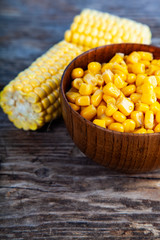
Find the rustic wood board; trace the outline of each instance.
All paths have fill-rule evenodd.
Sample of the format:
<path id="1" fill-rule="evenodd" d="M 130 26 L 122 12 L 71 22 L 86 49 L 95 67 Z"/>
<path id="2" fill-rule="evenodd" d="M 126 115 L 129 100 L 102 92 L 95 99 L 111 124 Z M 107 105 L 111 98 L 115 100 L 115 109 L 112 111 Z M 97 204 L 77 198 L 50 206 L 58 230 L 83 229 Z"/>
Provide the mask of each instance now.
<path id="1" fill-rule="evenodd" d="M 55 121 L 35 132 L 18 130 L 9 121 L 0 108 L 0 158 L 1 164 L 0 177 L 0 239 L 20 240 L 25 239 L 54 239 L 58 240 L 81 239 L 89 240 L 96 239 L 160 239 L 160 171 L 143 174 L 129 175 L 112 172 L 86 158 L 75 146 L 67 132 L 62 118 Z M 121 0 L 103 1 L 88 0 L 84 1 L 62 0 L 56 1 L 44 0 L 0 0 L 0 42 L 1 46 L 0 53 L 0 90 L 23 69 L 55 43 L 62 39 L 64 32 L 70 25 L 74 16 L 80 12 L 84 7 L 89 7 L 136 20 L 149 25 L 152 31 L 154 45 L 160 46 L 160 17 L 159 12 L 160 4 L 158 0 L 149 1 L 145 0 L 139 0 L 125 2 Z"/>

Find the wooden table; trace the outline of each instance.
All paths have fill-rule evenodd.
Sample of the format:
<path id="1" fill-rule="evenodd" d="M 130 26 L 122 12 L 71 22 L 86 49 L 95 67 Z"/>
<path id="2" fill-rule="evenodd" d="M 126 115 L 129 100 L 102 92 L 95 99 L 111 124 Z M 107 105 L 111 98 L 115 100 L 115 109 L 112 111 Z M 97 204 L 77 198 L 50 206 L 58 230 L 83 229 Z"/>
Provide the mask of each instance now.
<path id="1" fill-rule="evenodd" d="M 20 240 L 25 239 L 55 239 L 59 240 L 82 239 L 87 240 L 94 239 L 160 239 L 160 171 L 151 172 L 146 174 L 130 175 L 121 174 L 108 170 L 86 158 L 75 146 L 67 132 L 62 118 L 51 123 L 36 132 L 19 130 L 15 128 L 4 113 L 0 109 L 0 158 L 1 162 L 0 203 L 0 239 Z M 148 24 L 152 30 L 153 38 L 152 44 L 160 46 L 160 4 L 159 0 L 150 1 L 146 0 L 125 1 L 121 0 L 104 1 L 88 0 L 84 1 L 46 0 L 0 0 L 0 42 L 1 46 L 0 57 L 0 90 L 22 70 L 28 66 L 39 56 L 54 44 L 63 39 L 64 31 L 69 28 L 74 16 L 80 12 L 84 7 L 90 7 Z"/>

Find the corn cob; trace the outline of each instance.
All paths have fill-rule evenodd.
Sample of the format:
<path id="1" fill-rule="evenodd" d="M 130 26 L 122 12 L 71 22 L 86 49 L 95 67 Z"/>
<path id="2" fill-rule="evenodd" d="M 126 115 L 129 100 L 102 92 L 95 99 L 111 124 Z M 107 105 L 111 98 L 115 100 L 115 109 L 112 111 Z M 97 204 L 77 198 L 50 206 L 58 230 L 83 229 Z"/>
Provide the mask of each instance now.
<path id="1" fill-rule="evenodd" d="M 34 62 L 32 63 L 30 67 L 18 74 L 18 76 L 7 85 L 0 94 L 0 104 L 4 112 L 8 114 L 8 118 L 13 122 L 16 127 L 21 129 L 28 130 L 35 130 L 41 127 L 46 123 L 58 117 L 61 113 L 59 93 L 59 87 L 62 74 L 64 69 L 71 60 L 82 52 L 76 46 L 65 41 L 61 41 L 61 42 L 55 45 L 51 48 L 43 55 Z"/>
<path id="2" fill-rule="evenodd" d="M 129 19 L 123 18 L 118 17 L 107 13 L 103 13 L 99 11 L 88 9 L 84 9 L 80 15 L 75 16 L 74 20 L 69 30 L 65 31 L 65 40 L 78 45 L 83 46 L 83 50 L 87 50 L 91 48 L 114 43 L 120 43 L 124 42 L 133 43 L 141 43 L 150 44 L 151 40 L 151 33 L 150 29 L 147 25 L 139 23 Z"/>

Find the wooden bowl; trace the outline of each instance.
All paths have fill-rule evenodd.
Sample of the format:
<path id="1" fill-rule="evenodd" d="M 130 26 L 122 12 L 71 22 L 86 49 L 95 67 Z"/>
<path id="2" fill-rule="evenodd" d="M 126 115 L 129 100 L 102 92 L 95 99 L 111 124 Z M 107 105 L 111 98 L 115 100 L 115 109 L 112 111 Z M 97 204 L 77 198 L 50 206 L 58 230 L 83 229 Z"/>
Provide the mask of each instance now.
<path id="1" fill-rule="evenodd" d="M 128 54 L 134 51 L 147 51 L 152 52 L 155 58 L 160 58 L 160 48 L 148 45 L 136 44 L 115 44 L 111 45 L 108 45 L 92 49 L 82 54 L 73 60 L 66 68 L 62 77 L 60 92 L 62 114 L 67 128 L 74 142 L 85 155 L 96 162 L 110 169 L 122 172 L 131 173 L 137 173 L 150 171 L 160 168 L 160 133 L 145 134 L 125 133 L 118 132 L 102 128 L 85 119 L 78 113 L 71 108 L 66 98 L 65 94 L 71 85 L 71 71 L 76 67 L 81 67 L 86 70 L 87 64 L 92 61 L 105 62 L 109 61 L 117 52 Z"/>

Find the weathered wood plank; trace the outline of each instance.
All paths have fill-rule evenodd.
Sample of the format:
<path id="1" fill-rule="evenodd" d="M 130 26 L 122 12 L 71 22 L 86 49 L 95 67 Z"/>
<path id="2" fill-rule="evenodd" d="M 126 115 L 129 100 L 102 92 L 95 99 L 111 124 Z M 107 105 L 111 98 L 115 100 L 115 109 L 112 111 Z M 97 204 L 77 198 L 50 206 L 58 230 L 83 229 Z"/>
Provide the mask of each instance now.
<path id="1" fill-rule="evenodd" d="M 160 239 L 160 171 L 151 172 L 145 174 L 129 175 L 112 172 L 86 158 L 75 146 L 67 132 L 62 119 L 55 121 L 35 132 L 26 132 L 16 129 L 0 109 L 0 160 L 1 164 L 0 175 L 0 239 L 17 239 L 54 239 L 58 240 L 83 239 L 87 240 L 94 239 Z M 77 14 L 85 7 L 90 7 L 135 20 L 148 24 L 151 28 L 153 36 L 153 44 L 160 46 L 160 32 L 159 1 L 138 0 L 127 2 L 120 0 L 104 1 L 98 2 L 94 0 L 76 1 L 71 0 L 65 1 L 37 0 L 20 1 L 2 0 L 0 4 L 0 42 L 1 46 L 0 57 L 0 89 L 18 74 L 22 70 L 27 67 L 39 56 L 55 43 L 62 39 L 64 31 L 68 28 L 73 18 Z"/>

